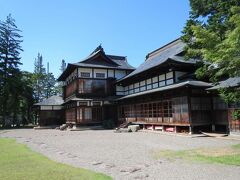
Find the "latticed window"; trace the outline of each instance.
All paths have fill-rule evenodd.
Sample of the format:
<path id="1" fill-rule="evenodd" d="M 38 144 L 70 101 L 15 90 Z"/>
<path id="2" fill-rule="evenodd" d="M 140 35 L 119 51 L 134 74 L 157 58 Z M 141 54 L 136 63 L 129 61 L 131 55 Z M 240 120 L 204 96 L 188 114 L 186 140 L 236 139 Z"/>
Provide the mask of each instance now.
<path id="1" fill-rule="evenodd" d="M 105 73 L 96 73 L 96 78 L 105 78 Z"/>
<path id="2" fill-rule="evenodd" d="M 90 73 L 86 72 L 81 72 L 81 77 L 90 77 Z"/>

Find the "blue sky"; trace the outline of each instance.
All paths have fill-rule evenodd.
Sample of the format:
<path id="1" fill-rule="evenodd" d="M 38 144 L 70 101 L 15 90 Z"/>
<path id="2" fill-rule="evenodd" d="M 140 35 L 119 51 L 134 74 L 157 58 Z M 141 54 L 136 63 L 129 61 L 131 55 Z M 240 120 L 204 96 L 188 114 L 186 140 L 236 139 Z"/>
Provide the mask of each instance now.
<path id="1" fill-rule="evenodd" d="M 145 59 L 146 54 L 179 37 L 187 19 L 189 14 L 189 4 L 188 0 L 96 0 L 25 0 L 21 1 L 17 0 L 0 0 L 1 9 L 0 14 L 0 19 L 3 21 L 10 12 L 15 19 L 18 28 L 22 30 L 23 42 L 21 47 L 25 50 L 21 54 L 23 64 L 21 69 L 33 72 L 34 62 L 38 52 L 42 53 L 45 66 L 49 61 L 50 67 L 50 71 L 54 73 L 57 78 L 60 72 L 61 59 L 65 59 L 67 63 L 72 63 L 77 62 L 84 58 L 101 43 L 107 54 L 122 55 L 127 56 L 129 63 L 136 67 L 142 63 Z"/>

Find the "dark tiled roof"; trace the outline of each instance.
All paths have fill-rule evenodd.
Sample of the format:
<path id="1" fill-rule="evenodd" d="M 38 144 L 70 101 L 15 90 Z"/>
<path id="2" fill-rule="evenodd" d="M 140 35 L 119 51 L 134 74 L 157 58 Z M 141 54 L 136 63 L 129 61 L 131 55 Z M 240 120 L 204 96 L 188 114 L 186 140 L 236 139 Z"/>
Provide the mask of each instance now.
<path id="1" fill-rule="evenodd" d="M 58 96 L 52 96 L 48 98 L 43 100 L 44 101 L 34 104 L 36 106 L 59 106 L 63 104 L 63 102 L 64 102 L 62 97 Z"/>
<path id="2" fill-rule="evenodd" d="M 128 95 L 125 96 L 118 99 L 119 100 L 130 98 L 132 98 L 138 96 L 154 93 L 164 91 L 178 88 L 183 87 L 188 85 L 190 86 L 199 87 L 203 87 L 208 88 L 206 87 L 211 87 L 212 85 L 211 83 L 207 83 L 202 81 L 198 81 L 190 80 L 191 81 L 187 81 L 183 82 L 170 85 L 157 88 L 145 91 L 132 94 Z"/>
<path id="3" fill-rule="evenodd" d="M 128 78 L 141 73 L 145 71 L 160 65 L 167 61 L 167 60 L 171 60 L 182 63 L 191 64 L 195 64 L 196 62 L 196 60 L 191 60 L 187 61 L 183 59 L 185 58 L 177 55 L 184 51 L 185 44 L 179 39 L 176 40 L 150 53 L 146 56 L 146 58 L 145 62 L 141 64 L 138 68 L 127 76 L 123 78 L 120 80 L 118 81 L 121 81 Z"/>
<path id="4" fill-rule="evenodd" d="M 233 77 L 228 79 L 227 79 L 223 81 L 220 81 L 216 86 L 206 89 L 209 90 L 215 90 L 221 88 L 225 88 L 236 87 L 240 87 L 240 77 Z"/>
<path id="5" fill-rule="evenodd" d="M 101 63 L 101 62 L 97 64 L 98 63 L 94 63 L 82 62 L 71 64 L 79 67 L 87 67 L 100 68 L 117 69 L 132 70 L 136 69 L 133 66 L 129 65 L 125 57 L 121 57 L 125 59 L 123 60 L 124 59 L 118 60 L 116 58 L 114 59 L 110 59 L 116 64 L 105 63 Z"/>
<path id="6" fill-rule="evenodd" d="M 70 72 L 77 67 L 97 68 L 119 69 L 120 70 L 135 70 L 135 68 L 129 64 L 128 64 L 126 56 L 107 55 L 101 46 L 98 46 L 88 57 L 84 59 L 77 63 L 68 64 L 68 65 L 65 71 L 59 76 L 58 80 L 62 80 L 68 76 Z M 104 61 L 98 61 L 98 57 L 100 57 L 100 56 L 104 59 L 106 60 Z"/>

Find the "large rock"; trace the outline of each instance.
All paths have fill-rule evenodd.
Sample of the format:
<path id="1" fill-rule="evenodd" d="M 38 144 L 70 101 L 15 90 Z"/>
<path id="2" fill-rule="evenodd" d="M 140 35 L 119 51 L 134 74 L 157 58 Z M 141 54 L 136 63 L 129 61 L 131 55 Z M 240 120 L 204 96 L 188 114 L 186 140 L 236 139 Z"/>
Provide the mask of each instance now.
<path id="1" fill-rule="evenodd" d="M 60 126 L 60 130 L 64 130 L 69 126 L 66 124 L 64 124 Z"/>
<path id="2" fill-rule="evenodd" d="M 134 132 L 138 132 L 136 131 L 140 130 L 140 126 L 138 125 L 129 125 L 128 127 L 128 131 Z"/>

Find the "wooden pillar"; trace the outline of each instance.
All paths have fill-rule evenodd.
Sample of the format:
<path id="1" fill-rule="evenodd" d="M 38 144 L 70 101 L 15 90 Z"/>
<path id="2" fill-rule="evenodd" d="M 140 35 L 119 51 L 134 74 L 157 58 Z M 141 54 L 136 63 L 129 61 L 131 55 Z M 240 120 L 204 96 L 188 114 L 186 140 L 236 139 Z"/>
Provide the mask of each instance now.
<path id="1" fill-rule="evenodd" d="M 192 125 L 193 125 L 192 121 L 191 106 L 191 94 L 190 90 L 192 90 L 188 88 L 187 90 L 188 92 L 187 99 L 188 97 L 188 109 L 189 123 L 190 124 L 189 129 L 189 134 L 192 134 L 193 132 L 193 130 L 192 127 L 193 129 Z"/>

